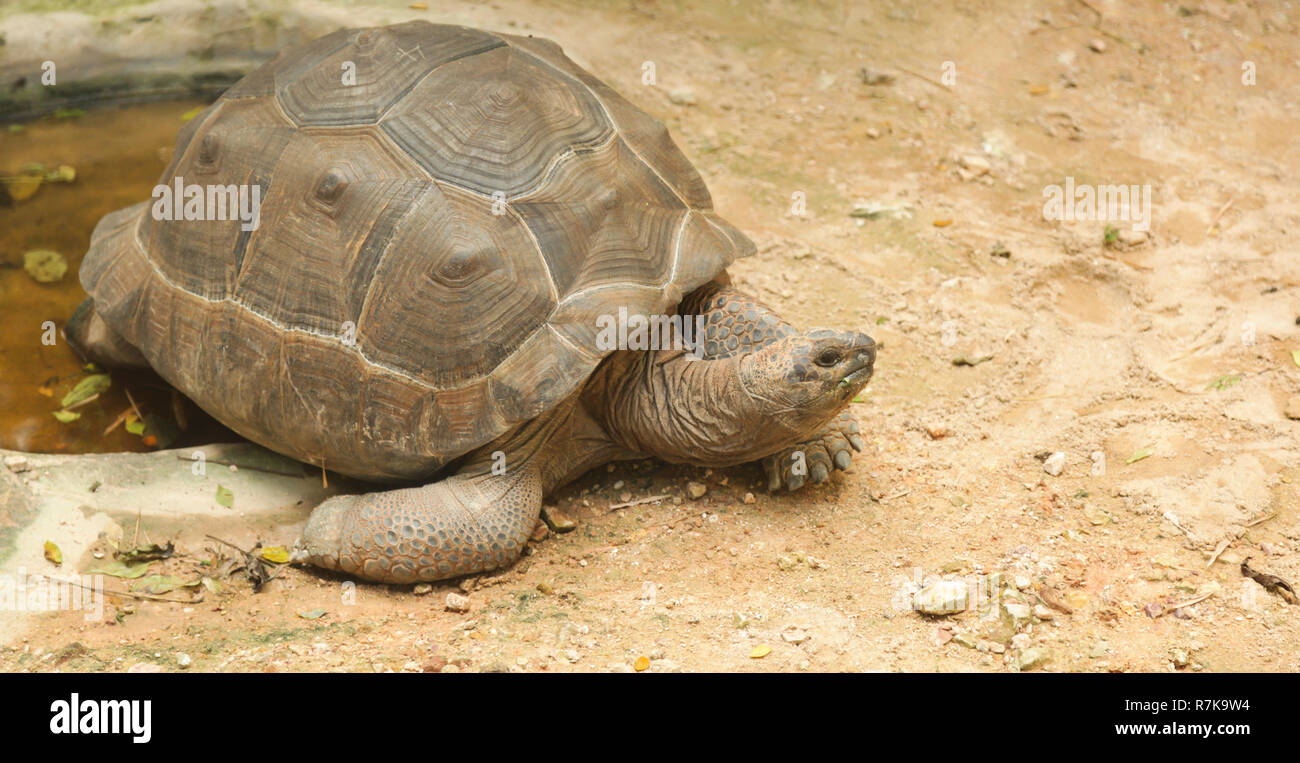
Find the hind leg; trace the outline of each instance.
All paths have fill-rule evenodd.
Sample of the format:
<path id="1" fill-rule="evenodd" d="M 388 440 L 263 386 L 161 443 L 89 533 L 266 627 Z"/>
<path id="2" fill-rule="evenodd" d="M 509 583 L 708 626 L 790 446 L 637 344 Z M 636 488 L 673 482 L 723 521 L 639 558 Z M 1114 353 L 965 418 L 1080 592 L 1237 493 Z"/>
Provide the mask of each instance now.
<path id="1" fill-rule="evenodd" d="M 82 359 L 107 368 L 119 369 L 134 368 L 148 368 L 149 364 L 140 351 L 124 339 L 96 314 L 92 298 L 84 299 L 70 317 L 64 329 L 64 335 L 71 347 Z"/>
<path id="2" fill-rule="evenodd" d="M 536 469 L 528 464 L 502 475 L 459 473 L 439 482 L 419 487 L 329 498 L 313 511 L 294 555 L 294 559 L 377 582 L 406 583 L 454 577 L 506 566 L 517 559 L 537 522 L 542 505 L 542 484 Z"/>

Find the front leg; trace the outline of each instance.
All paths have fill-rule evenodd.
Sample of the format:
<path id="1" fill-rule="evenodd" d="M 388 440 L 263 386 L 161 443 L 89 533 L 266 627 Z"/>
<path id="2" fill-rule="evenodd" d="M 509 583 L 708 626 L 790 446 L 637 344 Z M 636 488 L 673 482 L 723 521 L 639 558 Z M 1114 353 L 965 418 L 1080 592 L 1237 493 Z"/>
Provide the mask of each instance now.
<path id="1" fill-rule="evenodd" d="M 542 501 L 542 484 L 536 469 L 530 463 L 502 475 L 462 473 L 422 487 L 331 497 L 312 511 L 294 559 L 381 583 L 409 583 L 454 577 L 506 566 L 518 558 L 539 517 Z"/>
<path id="2" fill-rule="evenodd" d="M 852 451 L 861 452 L 866 444 L 860 434 L 860 427 L 850 411 L 846 409 L 813 438 L 764 459 L 762 465 L 769 481 L 768 491 L 776 491 L 784 487 L 792 491 L 801 488 L 810 476 L 814 484 L 820 484 L 828 480 L 832 470 L 848 470 L 852 463 Z"/>

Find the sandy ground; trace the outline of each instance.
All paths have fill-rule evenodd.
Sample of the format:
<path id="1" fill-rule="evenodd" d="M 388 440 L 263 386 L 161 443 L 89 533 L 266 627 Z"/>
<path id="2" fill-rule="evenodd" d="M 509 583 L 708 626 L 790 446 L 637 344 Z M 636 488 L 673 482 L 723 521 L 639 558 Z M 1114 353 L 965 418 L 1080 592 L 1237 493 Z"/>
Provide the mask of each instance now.
<path id="1" fill-rule="evenodd" d="M 631 462 L 590 474 L 547 501 L 578 523 L 575 532 L 538 539 L 521 562 L 501 573 L 434 585 L 430 591 L 360 584 L 288 567 L 258 594 L 236 574 L 194 603 L 118 600 L 97 623 L 73 613 L 51 614 L 0 654 L 3 670 L 129 670 L 314 671 L 632 671 L 644 655 L 651 671 L 1300 671 L 1299 610 L 1239 574 L 1240 561 L 1290 580 L 1300 579 L 1300 424 L 1285 415 L 1300 390 L 1300 259 L 1296 256 L 1300 57 L 1297 11 L 1269 2 L 1158 4 L 1112 2 L 746 3 L 519 3 L 502 0 L 483 7 L 452 3 L 425 13 L 389 3 L 384 20 L 421 16 L 551 37 L 593 72 L 665 122 L 710 184 L 718 211 L 758 241 L 760 254 L 733 267 L 734 279 L 800 324 L 867 330 L 882 344 L 875 378 L 855 411 L 870 447 L 832 484 L 787 495 L 766 494 L 758 467 L 716 471 Z M 1074 183 L 1150 186 L 1150 233 L 1125 221 L 1044 219 L 1044 187 Z M 991 582 L 1002 604 L 936 618 L 910 610 L 910 590 L 936 577 Z M 182 553 L 156 570 L 189 576 L 216 546 L 183 528 L 175 533 Z M 224 536 L 240 544 L 290 542 L 290 524 L 274 537 L 232 518 Z M 850 216 L 865 204 L 909 207 L 903 218 Z M 451 592 L 468 596 L 468 612 L 447 611 Z M 610 505 L 663 494 L 673 497 L 621 510 Z M 1064 453 L 1060 474 L 1045 472 L 1044 455 Z M 686 495 L 688 481 L 708 486 L 702 499 Z M 643 84 L 644 62 L 653 62 L 655 85 Z"/>

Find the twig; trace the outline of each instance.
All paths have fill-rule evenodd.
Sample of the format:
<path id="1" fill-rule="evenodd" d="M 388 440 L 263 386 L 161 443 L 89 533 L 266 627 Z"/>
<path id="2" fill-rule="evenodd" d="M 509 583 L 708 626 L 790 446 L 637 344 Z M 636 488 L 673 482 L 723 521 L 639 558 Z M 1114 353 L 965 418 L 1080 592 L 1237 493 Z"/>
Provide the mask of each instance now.
<path id="1" fill-rule="evenodd" d="M 885 503 L 895 499 L 903 497 L 911 493 L 912 489 L 906 489 L 895 494 L 877 499 L 877 502 L 881 503 Z"/>
<path id="2" fill-rule="evenodd" d="M 199 599 L 183 599 L 124 591 L 117 591 L 102 589 L 101 592 L 105 594 L 130 597 L 138 599 L 188 604 L 196 603 Z M 37 576 L 52 582 L 72 585 L 92 592 L 98 589 L 73 581 L 59 579 L 41 575 Z"/>
<path id="3" fill-rule="evenodd" d="M 929 77 L 900 66 L 897 66 L 898 70 L 902 72 L 922 80 L 937 87 L 946 92 L 951 92 L 951 88 Z"/>
<path id="4" fill-rule="evenodd" d="M 97 393 L 63 408 L 61 409 L 64 411 L 70 411 L 88 404 L 93 401 L 99 398 L 100 394 Z"/>
<path id="5" fill-rule="evenodd" d="M 124 387 L 124 392 L 129 402 L 137 417 L 140 421 L 144 421 L 144 416 L 134 400 L 128 388 Z"/>
<path id="6" fill-rule="evenodd" d="M 612 511 L 633 506 L 649 503 L 670 498 L 671 494 L 661 494 L 631 501 L 615 504 L 608 507 L 608 511 Z"/>
<path id="7" fill-rule="evenodd" d="M 1161 614 L 1194 605 L 1208 599 L 1214 595 L 1214 592 L 1210 592 L 1185 601 L 1169 605 Z"/>
<path id="8" fill-rule="evenodd" d="M 1207 236 L 1211 233 L 1223 215 L 1233 204 L 1236 198 L 1234 197 L 1228 200 L 1218 211 L 1207 228 L 1205 234 Z"/>

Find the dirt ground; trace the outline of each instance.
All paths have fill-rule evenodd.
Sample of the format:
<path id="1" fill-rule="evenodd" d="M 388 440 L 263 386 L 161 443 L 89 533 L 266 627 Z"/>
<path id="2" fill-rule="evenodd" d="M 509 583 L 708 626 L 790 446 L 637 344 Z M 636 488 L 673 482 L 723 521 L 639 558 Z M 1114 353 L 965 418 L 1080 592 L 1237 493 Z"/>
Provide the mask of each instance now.
<path id="1" fill-rule="evenodd" d="M 588 69 L 665 122 L 710 185 L 718 212 L 756 239 L 760 253 L 730 269 L 734 279 L 800 325 L 865 330 L 881 343 L 876 376 L 854 410 L 869 440 L 850 472 L 792 494 L 768 495 L 758 466 L 715 471 L 637 462 L 595 471 L 548 499 L 577 529 L 540 538 L 511 569 L 422 589 L 360 584 L 288 566 L 258 594 L 236 574 L 194 603 L 116 600 L 100 623 L 55 613 L 0 655 L 1 670 L 353 671 L 633 671 L 724 671 L 1300 671 L 1300 610 L 1240 574 L 1241 561 L 1288 580 L 1300 580 L 1300 420 L 1300 322 L 1300 198 L 1300 43 L 1298 10 L 1273 2 L 1046 2 L 833 3 L 497 2 L 482 6 L 454 2 L 426 12 L 385 4 L 379 19 L 421 17 L 552 37 Z M 1073 183 L 1150 186 L 1150 234 L 1125 221 L 1044 219 L 1044 188 Z M 912 589 L 937 577 L 990 582 L 1002 602 L 947 617 L 912 611 Z M 158 571 L 191 572 L 213 544 L 181 532 L 176 557 Z M 258 530 L 233 521 L 224 536 L 251 546 Z M 448 593 L 468 596 L 468 612 L 448 611 Z M 670 498 L 618 510 L 612 505 L 659 495 Z M 698 500 L 686 493 L 692 480 L 708 487 Z"/>

